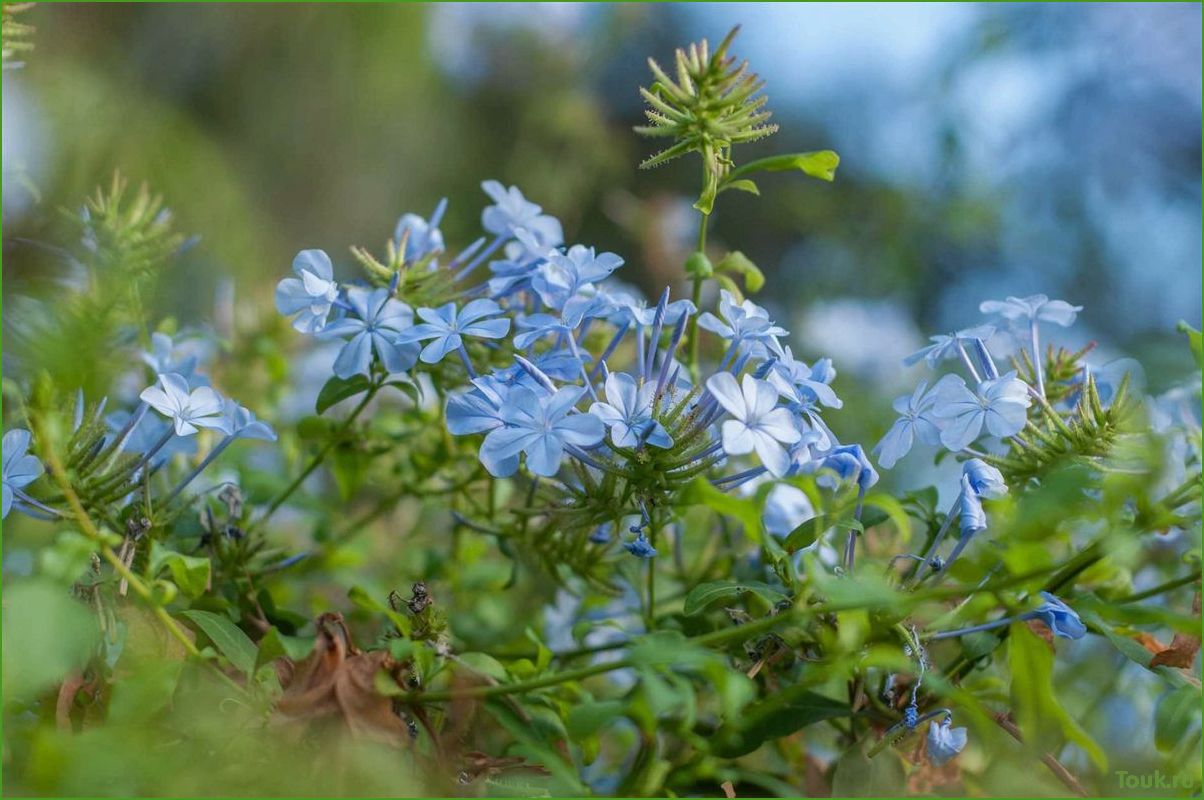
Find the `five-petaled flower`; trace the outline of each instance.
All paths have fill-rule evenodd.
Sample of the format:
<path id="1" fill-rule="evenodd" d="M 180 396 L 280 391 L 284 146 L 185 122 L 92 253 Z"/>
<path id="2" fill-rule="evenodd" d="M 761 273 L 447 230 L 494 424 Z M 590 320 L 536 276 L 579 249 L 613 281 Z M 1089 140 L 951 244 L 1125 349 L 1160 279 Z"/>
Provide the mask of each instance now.
<path id="1" fill-rule="evenodd" d="M 965 342 L 972 342 L 977 339 L 984 342 L 994 334 L 995 330 L 994 326 L 988 325 L 983 325 L 957 331 L 947 334 L 940 334 L 929 337 L 932 344 L 926 346 L 906 357 L 903 361 L 904 365 L 910 366 L 922 360 L 931 368 L 936 368 L 940 361 L 952 357 L 956 357 L 960 354 L 959 345 L 965 348 Z"/>
<path id="2" fill-rule="evenodd" d="M 335 321 L 326 326 L 319 335 L 323 340 L 351 336 L 342 348 L 333 365 L 334 374 L 340 378 L 347 379 L 358 374 L 366 374 L 369 370 L 374 352 L 388 373 L 402 372 L 412 367 L 417 360 L 418 346 L 399 341 L 400 334 L 411 326 L 413 315 L 410 307 L 392 298 L 387 288 L 369 289 L 354 287 L 347 291 L 347 300 L 355 314 Z"/>
<path id="3" fill-rule="evenodd" d="M 892 407 L 900 416 L 873 450 L 881 466 L 889 470 L 910 451 L 916 439 L 927 445 L 935 446 L 940 444 L 940 427 L 933 413 L 936 397 L 936 390 L 927 393 L 928 383 L 921 380 L 912 394 L 899 397 L 894 400 Z"/>
<path id="4" fill-rule="evenodd" d="M 927 736 L 927 750 L 929 758 L 934 766 L 938 767 L 942 766 L 963 751 L 967 743 L 967 729 L 963 727 L 952 728 L 952 719 L 947 715 L 939 723 L 934 719 L 930 724 Z"/>
<path id="5" fill-rule="evenodd" d="M 645 443 L 662 448 L 672 447 L 674 441 L 662 424 L 652 417 L 652 405 L 656 389 L 655 383 L 644 383 L 641 387 L 633 377 L 624 373 L 610 373 L 605 384 L 605 402 L 595 402 L 588 412 L 598 418 L 609 428 L 612 442 L 619 447 L 635 448 Z"/>
<path id="6" fill-rule="evenodd" d="M 1002 301 L 983 301 L 978 308 L 985 314 L 998 314 L 1008 320 L 1022 320 L 1050 322 L 1067 328 L 1074 323 L 1078 312 L 1082 310 L 1083 306 L 1075 306 L 1063 300 L 1050 300 L 1045 294 L 1035 294 L 1023 298 L 1011 296 Z"/>
<path id="7" fill-rule="evenodd" d="M 1044 590 L 1041 594 L 1045 601 L 1041 606 L 1023 617 L 1030 619 L 1039 619 L 1058 637 L 1074 640 L 1082 638 L 1087 632 L 1086 626 L 1082 622 L 1077 613 L 1056 596 Z"/>
<path id="8" fill-rule="evenodd" d="M 429 220 L 413 213 L 406 213 L 398 221 L 394 235 L 394 244 L 399 246 L 403 237 L 407 237 L 403 259 L 407 262 L 413 262 L 426 256 L 436 254 L 444 250 L 444 238 L 439 226 L 448 204 L 445 197 L 439 201 Z"/>
<path id="9" fill-rule="evenodd" d="M 2 512 L 0 518 L 7 517 L 15 501 L 19 501 L 23 488 L 38 478 L 43 472 L 42 463 L 34 456 L 27 453 L 32 439 L 30 432 L 22 429 L 14 429 L 4 434 L 2 441 Z"/>
<path id="10" fill-rule="evenodd" d="M 771 322 L 766 311 L 748 300 L 738 303 L 733 295 L 726 290 L 721 290 L 721 294 L 718 317 L 710 312 L 703 312 L 698 319 L 699 327 L 714 333 L 734 344 L 750 340 L 759 342 L 786 335 L 787 331 Z"/>
<path id="11" fill-rule="evenodd" d="M 495 301 L 488 299 L 475 299 L 458 310 L 455 303 L 448 303 L 436 309 L 419 307 L 417 314 L 424 322 L 402 331 L 398 341 L 404 343 L 430 341 L 422 350 L 420 357 L 424 363 L 434 364 L 440 361 L 450 352 L 463 349 L 463 337 L 498 339 L 504 337 L 510 329 L 510 319 L 497 317 L 504 312 Z"/>
<path id="12" fill-rule="evenodd" d="M 338 296 L 338 286 L 333 277 L 333 271 L 330 259 L 324 251 L 316 249 L 300 251 L 293 261 L 293 271 L 299 277 L 282 279 L 276 287 L 275 300 L 278 311 L 286 316 L 295 315 L 293 326 L 297 331 L 308 334 L 315 334 L 323 329 L 332 306 Z"/>
<path id="13" fill-rule="evenodd" d="M 494 180 L 486 180 L 481 185 L 482 189 L 494 200 L 495 204 L 484 209 L 482 213 L 482 225 L 486 231 L 502 237 L 513 237 L 518 229 L 523 229 L 532 232 L 535 236 L 544 241 L 561 239 L 560 222 L 553 217 L 542 214 L 542 207 L 527 200 L 515 185 L 508 188 Z"/>
<path id="14" fill-rule="evenodd" d="M 976 440 L 984 427 L 994 436 L 1002 438 L 1014 435 L 1024 428 L 1027 421 L 1027 410 L 1031 403 L 1028 386 L 1016 377 L 1014 370 L 994 380 L 981 381 L 976 390 L 971 390 L 960 378 L 943 382 L 938 391 L 933 416 L 945 421 L 941 436 L 941 443 L 951 451 L 960 451 Z"/>
<path id="15" fill-rule="evenodd" d="M 176 436 L 191 436 L 200 428 L 223 429 L 225 423 L 223 416 L 223 399 L 210 387 L 202 386 L 190 391 L 188 383 L 180 374 L 168 373 L 159 376 L 159 385 L 152 385 L 141 392 L 140 399 L 173 422 Z"/>
<path id="16" fill-rule="evenodd" d="M 521 453 L 525 453 L 527 468 L 538 476 L 551 477 L 558 471 L 566 446 L 589 447 L 599 443 L 605 435 L 604 424 L 594 415 L 573 413 L 574 407 L 585 392 L 585 388 L 573 386 L 564 387 L 542 399 L 527 387 L 517 386 L 510 391 L 500 412 L 505 426 L 493 429 L 486 437 L 481 449 L 484 464 L 488 468 Z"/>
<path id="17" fill-rule="evenodd" d="M 587 288 L 606 278 L 625 262 L 618 255 L 608 252 L 597 254 L 594 248 L 575 244 L 565 252 L 552 251 L 537 269 L 531 281 L 532 286 L 545 304 L 556 309 L 562 308 L 566 302 Z"/>
<path id="18" fill-rule="evenodd" d="M 768 471 L 776 477 L 784 477 L 790 466 L 790 457 L 782 445 L 796 443 L 801 435 L 788 409 L 777 407 L 778 391 L 767 381 L 744 375 L 740 385 L 730 373 L 723 372 L 711 376 L 706 383 L 707 388 L 717 401 L 733 418 L 722 424 L 722 440 L 724 451 L 730 455 L 742 455 L 755 451 Z"/>

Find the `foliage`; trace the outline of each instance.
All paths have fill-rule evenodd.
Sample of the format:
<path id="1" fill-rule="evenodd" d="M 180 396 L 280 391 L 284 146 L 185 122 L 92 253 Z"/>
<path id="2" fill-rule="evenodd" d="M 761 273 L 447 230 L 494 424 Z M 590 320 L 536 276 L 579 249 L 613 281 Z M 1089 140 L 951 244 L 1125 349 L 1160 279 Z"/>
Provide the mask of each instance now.
<path id="1" fill-rule="evenodd" d="M 707 222 L 726 187 L 759 193 L 748 174 L 793 170 L 831 182 L 838 159 L 828 150 L 733 163 L 731 146 L 769 134 L 757 79 L 727 55 L 732 34 L 711 54 L 704 43 L 679 52 L 676 82 L 653 65 L 651 132 L 676 139 L 653 163 L 693 151 L 703 156 L 698 247 L 683 267 L 693 299 L 647 301 L 615 280 L 619 256 L 564 242 L 563 224 L 515 187 L 486 180 L 481 237 L 455 248 L 440 228 L 448 206 L 402 217 L 380 254 L 353 247 L 356 277 L 341 277 L 324 251 L 302 249 L 274 296 L 280 320 L 241 325 L 228 339 L 150 321 L 143 299 L 184 246 L 160 200 L 117 179 L 73 216 L 77 232 L 55 301 L 10 304 L 4 474 L 6 543 L 35 555 L 23 569 L 5 566 L 5 786 L 14 792 L 53 794 L 677 794 L 881 794 L 905 783 L 915 791 L 1003 793 L 998 772 L 1020 763 L 1028 792 L 1108 788 L 1113 769 L 1107 716 L 1071 706 L 1063 692 L 1070 663 L 1104 660 L 1158 691 L 1149 761 L 1123 766 L 1199 774 L 1200 381 L 1151 398 L 1127 377 L 1093 373 L 1082 352 L 1038 345 L 1041 325 L 1069 326 L 1081 308 L 1038 295 L 982 304 L 999 322 L 939 336 L 913 359 L 953 371 L 895 402 L 899 419 L 875 449 L 842 442 L 832 362 L 796 360 L 780 327 L 752 299 L 764 276 L 744 254 L 707 248 Z M 890 494 L 878 475 L 919 444 L 957 462 L 957 484 Z M 79 373 L 45 368 L 75 349 Z"/>

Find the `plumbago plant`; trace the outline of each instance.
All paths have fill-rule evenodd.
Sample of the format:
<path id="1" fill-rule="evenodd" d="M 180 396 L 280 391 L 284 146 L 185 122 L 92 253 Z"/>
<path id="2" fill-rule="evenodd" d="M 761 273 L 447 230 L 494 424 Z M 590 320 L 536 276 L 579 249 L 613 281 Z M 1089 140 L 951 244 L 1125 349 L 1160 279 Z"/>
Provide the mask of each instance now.
<path id="1" fill-rule="evenodd" d="M 35 557 L 22 569 L 5 564 L 5 778 L 12 789 L 55 794 L 219 793 L 753 795 L 1108 791 L 1117 766 L 1199 778 L 1200 381 L 1152 398 L 1132 376 L 1045 341 L 1084 309 L 1040 295 L 983 301 L 982 315 L 910 357 L 933 373 L 894 404 L 899 417 L 873 448 L 841 441 L 834 364 L 795 359 L 788 332 L 749 297 L 764 281 L 748 257 L 707 244 L 708 221 L 724 191 L 759 192 L 754 176 L 788 170 L 831 181 L 839 159 L 829 150 L 736 163 L 735 146 L 773 133 L 760 80 L 728 54 L 734 31 L 712 52 L 704 42 L 677 53 L 672 71 L 652 63 L 645 134 L 669 142 L 643 166 L 699 156 L 698 247 L 685 264 L 689 298 L 665 291 L 652 303 L 619 282 L 621 256 L 565 241 L 561 223 L 515 187 L 484 181 L 483 236 L 459 248 L 443 238 L 444 200 L 428 218 L 406 213 L 380 255 L 353 247 L 358 274 L 347 279 L 323 250 L 301 250 L 274 294 L 281 320 L 232 338 L 147 322 L 141 298 L 183 243 L 158 200 L 116 181 L 82 208 L 70 279 L 51 306 L 24 299 L 9 308 L 2 512 L 36 518 Z M 1144 761 L 1113 745 L 1110 714 L 1067 702 L 1060 689 L 1087 660 L 1109 664 L 1087 701 L 1139 689 L 1156 701 L 1127 724 L 1154 737 Z M 67 347 L 90 330 L 119 377 L 96 396 L 39 367 L 39 347 Z M 950 485 L 887 494 L 878 478 L 918 445 L 955 464 Z M 288 346 L 326 354 L 313 415 L 287 421 Z M 386 544 L 348 566 L 354 538 L 374 529 Z M 328 578 L 364 574 L 333 593 Z M 1200 334 L 1185 327 L 1198 361 Z"/>

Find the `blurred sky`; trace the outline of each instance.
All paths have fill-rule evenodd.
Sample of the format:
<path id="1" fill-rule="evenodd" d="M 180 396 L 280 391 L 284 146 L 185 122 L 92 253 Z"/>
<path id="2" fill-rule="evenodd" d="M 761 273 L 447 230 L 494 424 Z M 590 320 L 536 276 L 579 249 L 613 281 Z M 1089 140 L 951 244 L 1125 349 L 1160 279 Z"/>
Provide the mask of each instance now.
<path id="1" fill-rule="evenodd" d="M 714 244 L 748 253 L 770 276 L 765 302 L 796 331 L 796 351 L 834 357 L 838 367 L 889 393 L 907 382 L 896 361 L 931 333 L 975 322 L 980 299 L 1041 291 L 1088 306 L 1071 340 L 1099 339 L 1101 360 L 1132 353 L 1166 381 L 1191 367 L 1180 355 L 1172 326 L 1182 317 L 1199 325 L 1201 313 L 1201 13 L 1199 4 L 488 4 L 380 6 L 45 5 L 27 15 L 39 29 L 25 68 L 4 73 L 4 291 L 36 291 L 51 266 L 18 240 L 52 239 L 56 208 L 69 207 L 116 168 L 163 191 L 185 228 L 204 237 L 160 300 L 199 321 L 222 275 L 234 276 L 240 299 L 267 310 L 272 286 L 300 248 L 324 247 L 346 266 L 349 244 L 379 246 L 403 211 L 428 212 L 443 194 L 453 199 L 445 229 L 451 241 L 468 242 L 484 199 L 475 186 L 485 177 L 514 182 L 564 220 L 569 237 L 618 251 L 628 259 L 625 278 L 649 290 L 678 279 L 694 224 L 688 206 L 698 178 L 694 162 L 641 174 L 635 166 L 653 147 L 630 132 L 642 109 L 635 87 L 647 82 L 646 55 L 667 63 L 676 45 L 743 25 L 734 50 L 764 76 L 781 134 L 736 153 L 738 159 L 791 150 L 834 148 L 844 159 L 835 185 L 780 175 L 762 181 L 762 198 L 722 196 L 715 219 Z"/>

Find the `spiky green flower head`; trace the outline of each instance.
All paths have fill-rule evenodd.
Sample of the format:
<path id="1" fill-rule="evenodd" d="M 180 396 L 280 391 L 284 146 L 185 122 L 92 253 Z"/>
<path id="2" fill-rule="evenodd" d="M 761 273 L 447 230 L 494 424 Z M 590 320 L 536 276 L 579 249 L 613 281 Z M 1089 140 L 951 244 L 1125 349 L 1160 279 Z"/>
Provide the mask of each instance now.
<path id="1" fill-rule="evenodd" d="M 640 92 L 649 105 L 645 112 L 651 124 L 634 128 L 641 135 L 676 139 L 674 143 L 642 162 L 641 168 L 652 168 L 691 152 L 697 152 L 703 160 L 704 184 L 698 207 L 708 214 L 722 179 L 732 170 L 731 149 L 733 145 L 765 138 L 777 131 L 777 125 L 767 123 L 772 113 L 764 108 L 768 98 L 760 92 L 765 82 L 749 70 L 747 61 L 737 62 L 727 51 L 739 29 L 732 28 L 712 54 L 706 39 L 675 52 L 676 82 L 651 58 L 647 61 L 655 79 L 650 88 L 641 87 Z"/>
<path id="2" fill-rule="evenodd" d="M 33 7 L 33 3 L 3 3 L 0 8 L 0 37 L 2 44 L 0 51 L 4 69 L 16 68 L 23 65 L 17 59 L 21 54 L 31 51 L 34 46 L 31 39 L 36 28 L 20 21 L 17 16 Z"/>

